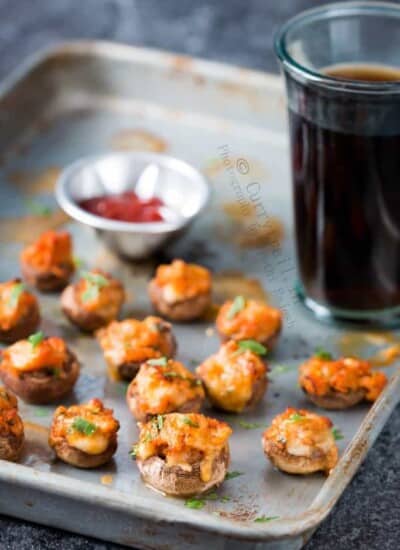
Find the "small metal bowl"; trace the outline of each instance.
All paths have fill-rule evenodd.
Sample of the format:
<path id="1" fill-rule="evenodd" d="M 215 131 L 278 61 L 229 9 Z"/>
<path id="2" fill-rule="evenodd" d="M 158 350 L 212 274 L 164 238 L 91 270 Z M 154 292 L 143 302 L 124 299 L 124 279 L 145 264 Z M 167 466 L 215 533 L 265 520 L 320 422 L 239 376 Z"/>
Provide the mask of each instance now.
<path id="1" fill-rule="evenodd" d="M 209 186 L 205 177 L 189 164 L 175 158 L 157 154 L 137 152 L 139 153 L 114 153 L 85 158 L 74 163 L 63 171 L 56 184 L 56 198 L 61 208 L 74 219 L 93 228 L 108 247 L 122 256 L 133 259 L 142 259 L 147 257 L 172 239 L 181 236 L 191 223 L 207 205 L 210 194 Z M 134 190 L 140 198 L 147 199 L 153 197 L 161 198 L 165 206 L 160 208 L 164 221 L 139 223 L 117 221 L 97 216 L 82 209 L 78 203 L 83 200 L 103 195 L 117 194 L 130 189 Z"/>

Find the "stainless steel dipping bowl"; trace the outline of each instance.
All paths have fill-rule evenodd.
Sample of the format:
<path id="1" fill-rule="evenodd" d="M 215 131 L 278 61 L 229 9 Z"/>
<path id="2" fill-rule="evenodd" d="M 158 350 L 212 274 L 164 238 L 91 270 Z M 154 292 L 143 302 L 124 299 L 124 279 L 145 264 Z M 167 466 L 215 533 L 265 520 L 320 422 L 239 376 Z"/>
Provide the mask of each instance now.
<path id="1" fill-rule="evenodd" d="M 168 156 L 151 153 L 114 153 L 84 158 L 72 164 L 63 171 L 56 184 L 56 198 L 61 208 L 74 219 L 93 228 L 108 247 L 122 256 L 133 259 L 142 259 L 149 256 L 172 239 L 180 236 L 207 205 L 210 193 L 209 186 L 205 177 L 188 163 Z M 159 197 L 165 206 L 160 208 L 164 221 L 139 223 L 117 221 L 97 216 L 86 211 L 79 206 L 80 201 L 98 196 L 116 194 L 132 189 L 142 198 Z"/>

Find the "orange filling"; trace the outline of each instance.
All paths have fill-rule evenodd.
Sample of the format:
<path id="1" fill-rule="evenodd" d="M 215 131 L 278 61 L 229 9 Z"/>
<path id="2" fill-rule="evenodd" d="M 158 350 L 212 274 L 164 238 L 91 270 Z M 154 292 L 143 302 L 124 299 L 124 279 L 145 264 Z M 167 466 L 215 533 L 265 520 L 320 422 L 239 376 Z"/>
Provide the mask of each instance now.
<path id="1" fill-rule="evenodd" d="M 282 323 L 282 314 L 279 310 L 259 301 L 249 299 L 244 301 L 243 307 L 235 312 L 233 300 L 226 302 L 221 307 L 216 320 L 217 327 L 220 333 L 236 340 L 249 339 L 254 339 L 260 342 L 264 342 L 279 331 Z"/>
<path id="2" fill-rule="evenodd" d="M 50 435 L 49 443 L 52 447 L 66 439 L 68 445 L 88 454 L 93 455 L 101 454 L 108 448 L 110 441 L 118 431 L 119 427 L 119 422 L 113 417 L 113 410 L 105 408 L 101 400 L 97 399 L 93 399 L 86 404 L 76 405 L 69 407 L 60 406 L 56 409 Z"/>
<path id="3" fill-rule="evenodd" d="M 177 301 L 189 299 L 202 294 L 209 293 L 211 288 L 211 276 L 209 271 L 204 267 L 194 264 L 188 264 L 181 260 L 175 260 L 169 265 L 160 265 L 157 269 L 155 279 L 156 284 L 163 289 L 163 296 L 165 300 L 172 303 Z"/>
<path id="4" fill-rule="evenodd" d="M 166 323 L 157 317 L 151 316 L 142 321 L 132 319 L 128 319 L 121 322 L 113 321 L 106 327 L 97 332 L 99 343 L 103 349 L 106 360 L 112 367 L 119 367 L 122 363 L 147 361 L 146 360 L 151 358 L 155 358 L 168 355 L 169 351 L 169 341 L 168 332 L 165 331 Z"/>
<path id="5" fill-rule="evenodd" d="M 73 264 L 72 251 L 72 242 L 69 232 L 61 232 L 47 231 L 41 235 L 37 241 L 22 251 L 21 260 L 25 263 L 33 267 L 39 271 L 54 273 L 56 275 L 60 273 L 62 266 Z"/>
<path id="6" fill-rule="evenodd" d="M 231 428 L 224 422 L 198 414 L 186 414 L 172 413 L 164 416 L 160 415 L 144 425 L 141 430 L 139 441 L 135 448 L 137 459 L 145 460 L 153 456 L 160 456 L 166 460 L 167 465 L 178 465 L 183 469 L 191 471 L 194 461 L 200 460 L 200 475 L 203 482 L 211 480 L 213 463 L 223 450 L 227 448 L 228 440 L 232 432 Z"/>
<path id="7" fill-rule="evenodd" d="M 105 318 L 112 318 L 117 316 L 120 308 L 125 298 L 124 292 L 121 283 L 109 275 L 100 270 L 96 269 L 89 272 L 74 285 L 75 294 L 81 307 L 90 312 L 101 311 Z"/>
<path id="8" fill-rule="evenodd" d="M 362 390 L 366 390 L 366 399 L 373 401 L 377 398 L 387 383 L 387 379 L 385 374 L 380 372 L 372 372 L 370 361 L 355 358 L 347 357 L 336 360 L 329 360 L 313 357 L 301 366 L 299 371 L 300 375 L 299 380 L 301 385 L 308 393 L 320 396 L 326 395 L 333 391 L 344 393 L 352 392 Z"/>
<path id="9" fill-rule="evenodd" d="M 224 409 L 235 412 L 239 412 L 243 410 L 249 402 L 253 393 L 254 385 L 265 377 L 266 373 L 266 368 L 263 362 L 257 354 L 249 350 L 241 350 L 235 341 L 230 341 L 221 347 L 217 354 L 210 357 L 197 368 L 197 373 L 203 381 L 211 398 Z"/>
<path id="10" fill-rule="evenodd" d="M 332 431 L 332 423 L 329 418 L 312 413 L 301 409 L 287 408 L 284 412 L 274 418 L 271 425 L 264 433 L 263 438 L 274 441 L 282 450 L 286 450 L 289 454 L 295 456 L 313 458 L 315 451 L 320 451 L 327 455 L 327 459 L 332 462 L 327 465 L 327 470 L 331 469 L 336 463 L 337 459 L 336 445 Z"/>
<path id="11" fill-rule="evenodd" d="M 8 330 L 16 326 L 20 320 L 28 315 L 37 303 L 36 297 L 24 290 L 23 284 L 18 279 L 0 284 L 0 328 L 3 330 Z"/>
<path id="12" fill-rule="evenodd" d="M 21 372 L 27 372 L 39 370 L 46 367 L 57 368 L 61 368 L 67 359 L 67 348 L 65 342 L 60 338 L 56 337 L 52 337 L 43 340 L 35 346 L 27 340 L 22 340 L 17 342 L 4 350 L 2 356 L 1 368 L 9 370 L 16 375 Z"/>
<path id="13" fill-rule="evenodd" d="M 128 391 L 128 395 L 133 392 L 136 393 L 135 397 L 137 406 L 143 414 L 161 414 L 173 411 L 177 409 L 189 401 L 197 398 L 204 399 L 204 391 L 200 381 L 187 369 L 178 361 L 170 360 L 164 365 L 152 365 L 148 363 L 144 364 L 135 378 L 131 383 Z"/>

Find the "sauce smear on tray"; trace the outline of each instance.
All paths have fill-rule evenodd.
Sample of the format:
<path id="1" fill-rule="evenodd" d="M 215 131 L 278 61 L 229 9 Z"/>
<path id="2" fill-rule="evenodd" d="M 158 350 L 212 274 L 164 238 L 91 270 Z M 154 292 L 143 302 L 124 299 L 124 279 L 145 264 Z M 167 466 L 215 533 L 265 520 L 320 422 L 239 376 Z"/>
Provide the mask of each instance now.
<path id="1" fill-rule="evenodd" d="M 133 191 L 126 191 L 120 194 L 99 196 L 84 200 L 79 203 L 79 206 L 90 213 L 101 217 L 120 221 L 131 222 L 153 222 L 162 221 L 163 219 L 160 209 L 164 204 L 161 199 L 154 197 L 150 199 L 142 199 Z"/>

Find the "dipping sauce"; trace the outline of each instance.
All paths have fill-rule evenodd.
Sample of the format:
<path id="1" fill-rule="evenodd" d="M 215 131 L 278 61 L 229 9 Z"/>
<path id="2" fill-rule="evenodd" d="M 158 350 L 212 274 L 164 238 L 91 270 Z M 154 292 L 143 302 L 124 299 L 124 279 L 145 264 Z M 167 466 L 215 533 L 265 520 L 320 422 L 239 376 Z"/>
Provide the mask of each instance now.
<path id="1" fill-rule="evenodd" d="M 147 200 L 139 198 L 137 194 L 133 191 L 126 191 L 120 194 L 99 196 L 84 200 L 78 203 L 81 208 L 92 214 L 105 218 L 119 221 L 141 223 L 162 221 L 164 219 L 160 211 L 160 207 L 164 206 L 163 200 L 155 197 Z"/>

